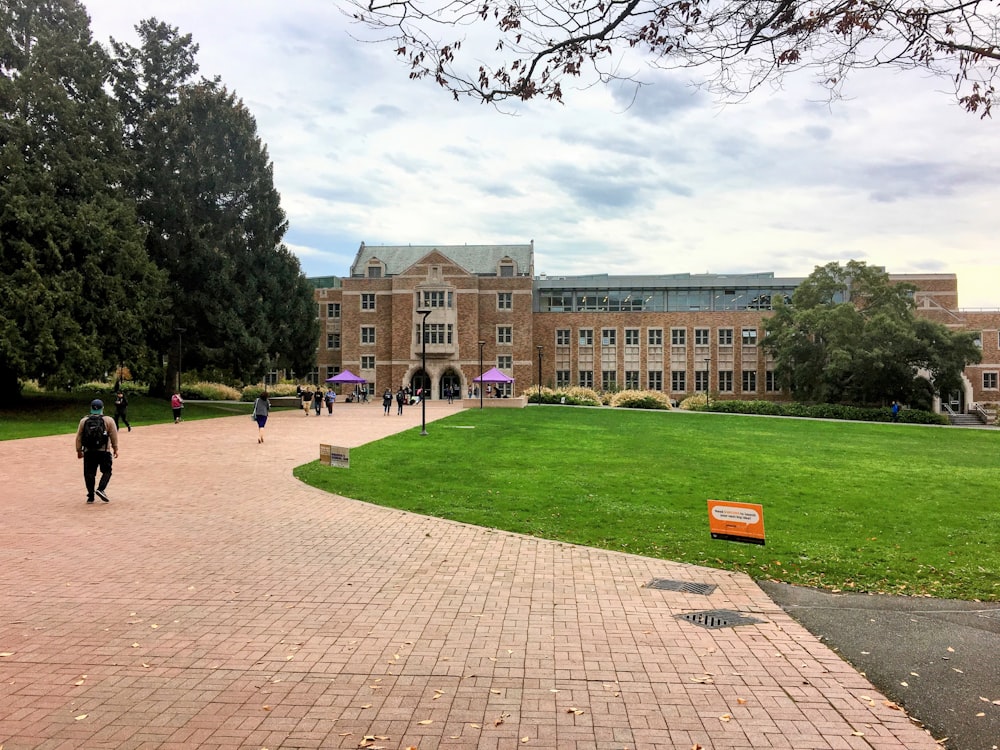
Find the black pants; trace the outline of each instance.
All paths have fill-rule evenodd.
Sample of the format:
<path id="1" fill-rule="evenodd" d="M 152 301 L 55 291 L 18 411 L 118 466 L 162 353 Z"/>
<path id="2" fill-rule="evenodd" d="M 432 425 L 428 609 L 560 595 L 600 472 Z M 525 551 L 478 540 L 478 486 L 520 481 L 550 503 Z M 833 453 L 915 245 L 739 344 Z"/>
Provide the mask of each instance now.
<path id="1" fill-rule="evenodd" d="M 117 429 L 119 426 L 119 421 L 125 424 L 130 431 L 130 424 L 127 418 L 127 408 L 123 409 L 116 409 L 114 416 L 114 420 Z"/>
<path id="2" fill-rule="evenodd" d="M 101 491 L 105 490 L 111 478 L 113 458 L 112 453 L 105 451 L 85 451 L 83 458 L 83 468 L 88 501 L 94 499 L 96 475 L 99 468 L 101 472 L 100 482 L 97 486 Z"/>

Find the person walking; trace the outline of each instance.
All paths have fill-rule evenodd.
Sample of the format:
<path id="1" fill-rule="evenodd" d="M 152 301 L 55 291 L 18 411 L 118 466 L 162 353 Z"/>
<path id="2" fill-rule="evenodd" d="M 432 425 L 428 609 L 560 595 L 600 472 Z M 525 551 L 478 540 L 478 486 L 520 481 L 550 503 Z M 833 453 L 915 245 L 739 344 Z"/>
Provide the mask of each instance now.
<path id="1" fill-rule="evenodd" d="M 393 399 L 391 389 L 386 388 L 383 394 L 382 401 L 384 415 L 389 415 Z"/>
<path id="2" fill-rule="evenodd" d="M 406 395 L 401 387 L 397 392 L 395 397 L 397 404 L 397 415 L 403 415 L 403 410 L 404 402 L 406 399 Z"/>
<path id="3" fill-rule="evenodd" d="M 75 445 L 78 459 L 82 459 L 84 479 L 87 492 L 87 503 L 93 503 L 96 495 L 105 503 L 110 502 L 106 490 L 112 474 L 113 458 L 118 458 L 118 432 L 113 418 L 103 415 L 103 403 L 99 398 L 91 401 L 90 414 L 80 420 L 75 438 Z M 96 476 L 99 468 L 101 473 L 100 483 L 97 483 Z"/>
<path id="4" fill-rule="evenodd" d="M 898 401 L 894 400 L 891 406 L 891 414 L 892 422 L 898 422 L 899 417 L 900 405 Z"/>
<path id="5" fill-rule="evenodd" d="M 312 392 L 307 387 L 302 389 L 300 396 L 301 396 L 301 404 L 305 416 L 308 416 L 312 402 L 313 396 Z"/>
<path id="6" fill-rule="evenodd" d="M 320 416 L 322 409 L 324 397 L 323 390 L 318 386 L 313 396 L 313 408 L 316 416 Z"/>
<path id="7" fill-rule="evenodd" d="M 258 428 L 258 444 L 264 443 L 264 430 L 268 419 L 270 407 L 268 391 L 264 390 L 255 400 L 252 414 L 252 418 L 256 421 Z"/>
<path id="8" fill-rule="evenodd" d="M 184 405 L 183 399 L 178 391 L 173 394 L 171 398 L 171 406 L 173 413 L 174 423 L 179 423 L 181 420 L 181 416 Z"/>
<path id="9" fill-rule="evenodd" d="M 336 394 L 332 387 L 328 387 L 325 395 L 325 399 L 328 413 L 328 415 L 332 416 L 333 409 L 336 399 Z"/>
<path id="10" fill-rule="evenodd" d="M 123 391 L 119 389 L 116 393 L 114 404 L 114 420 L 116 428 L 120 428 L 120 422 L 125 424 L 128 431 L 131 431 L 131 427 L 127 417 L 128 400 Z"/>

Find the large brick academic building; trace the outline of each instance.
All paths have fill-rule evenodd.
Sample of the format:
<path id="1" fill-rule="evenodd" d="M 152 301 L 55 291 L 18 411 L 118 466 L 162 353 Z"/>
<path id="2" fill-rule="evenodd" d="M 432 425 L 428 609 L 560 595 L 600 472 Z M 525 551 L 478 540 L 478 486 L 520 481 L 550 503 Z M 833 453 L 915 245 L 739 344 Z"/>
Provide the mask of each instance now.
<path id="1" fill-rule="evenodd" d="M 761 274 L 534 276 L 533 245 L 369 246 L 362 243 L 347 277 L 313 278 L 321 330 L 314 380 L 324 380 L 346 369 L 366 379 L 375 393 L 402 385 L 423 386 L 437 399 L 450 387 L 467 394 L 476 376 L 494 366 L 515 379 L 507 391 L 516 395 L 539 382 L 548 386 L 583 385 L 600 391 L 630 388 L 661 390 L 676 399 L 707 390 L 719 398 L 780 399 L 771 361 L 761 345 L 762 323 L 776 297 L 789 297 L 803 279 Z M 1000 402 L 1000 311 L 963 311 L 959 307 L 955 274 L 908 274 L 889 277 L 916 285 L 915 301 L 918 313 L 950 327 L 981 333 L 983 363 L 966 368 L 964 390 L 949 399 L 953 409 L 964 412 L 971 403 Z M 420 334 L 426 323 L 426 353 Z"/>

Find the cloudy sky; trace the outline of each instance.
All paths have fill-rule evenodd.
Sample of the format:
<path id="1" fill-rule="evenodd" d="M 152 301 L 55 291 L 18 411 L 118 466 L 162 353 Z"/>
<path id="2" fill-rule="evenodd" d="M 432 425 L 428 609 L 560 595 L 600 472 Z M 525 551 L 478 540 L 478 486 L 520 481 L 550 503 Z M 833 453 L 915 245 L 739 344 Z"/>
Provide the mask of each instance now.
<path id="1" fill-rule="evenodd" d="M 795 277 L 831 261 L 863 260 L 893 273 L 956 272 L 962 308 L 1000 307 L 1000 260 L 997 227 L 1000 203 L 1000 123 L 964 113 L 949 97 L 946 83 L 915 73 L 867 72 L 849 81 L 846 100 L 827 105 L 822 91 L 805 78 L 788 82 L 782 91 L 760 91 L 747 102 L 722 106 L 680 74 L 636 69 L 645 85 L 633 102 L 633 90 L 602 86 L 564 88 L 564 103 L 530 102 L 507 114 L 470 100 L 458 102 L 432 82 L 412 82 L 390 45 L 366 44 L 333 0 L 85 0 L 95 39 L 136 42 L 135 24 L 152 16 L 194 36 L 202 76 L 219 76 L 250 108 L 274 164 L 275 182 L 291 225 L 285 239 L 309 276 L 346 274 L 360 244 L 535 244 L 535 273 L 739 273 L 763 271 Z"/>

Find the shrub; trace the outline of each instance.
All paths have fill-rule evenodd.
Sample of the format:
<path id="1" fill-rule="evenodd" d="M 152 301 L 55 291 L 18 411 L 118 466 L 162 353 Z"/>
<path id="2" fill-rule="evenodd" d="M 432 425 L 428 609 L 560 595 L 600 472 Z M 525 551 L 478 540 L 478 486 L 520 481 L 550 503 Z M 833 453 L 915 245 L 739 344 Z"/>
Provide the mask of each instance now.
<path id="1" fill-rule="evenodd" d="M 704 394 L 687 398 L 680 407 L 685 408 L 722 413 L 757 414 L 823 419 L 848 420 L 874 422 L 891 422 L 891 410 L 887 407 L 867 407 L 839 404 L 813 404 L 774 402 L 759 400 L 752 401 L 734 400 L 714 400 L 706 406 Z M 908 409 L 900 412 L 898 421 L 915 424 L 949 424 L 948 419 L 943 415 L 917 409 Z M 694 405 L 687 405 L 690 400 Z"/>
<path id="2" fill-rule="evenodd" d="M 574 386 L 565 390 L 562 395 L 565 395 L 565 403 L 575 405 L 579 405 L 598 406 L 602 405 L 602 400 L 599 394 L 592 389 L 578 386 Z"/>
<path id="3" fill-rule="evenodd" d="M 241 394 L 241 400 L 247 402 L 253 402 L 265 389 L 271 397 L 296 396 L 296 384 L 288 382 L 284 382 L 269 386 L 265 386 L 260 384 L 248 385 L 243 388 Z"/>
<path id="4" fill-rule="evenodd" d="M 671 406 L 669 398 L 665 393 L 655 391 L 625 390 L 616 393 L 611 397 L 610 406 L 618 408 L 650 409 L 659 410 L 669 410 Z"/>
<path id="5" fill-rule="evenodd" d="M 561 389 L 554 389 L 546 387 L 540 388 L 533 386 L 521 392 L 523 396 L 528 396 L 528 403 L 559 404 L 597 406 L 602 404 L 601 396 L 591 389 L 579 387 L 572 387 Z"/>
<path id="6" fill-rule="evenodd" d="M 240 401 L 242 396 L 241 392 L 234 388 L 225 384 L 201 381 L 194 383 L 181 383 L 181 396 L 186 399 L 218 401 Z"/>
<path id="7" fill-rule="evenodd" d="M 684 410 L 703 410 L 707 405 L 707 396 L 703 393 L 698 393 L 684 398 L 680 404 L 680 408 Z"/>

